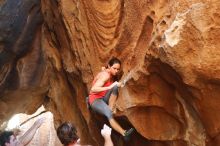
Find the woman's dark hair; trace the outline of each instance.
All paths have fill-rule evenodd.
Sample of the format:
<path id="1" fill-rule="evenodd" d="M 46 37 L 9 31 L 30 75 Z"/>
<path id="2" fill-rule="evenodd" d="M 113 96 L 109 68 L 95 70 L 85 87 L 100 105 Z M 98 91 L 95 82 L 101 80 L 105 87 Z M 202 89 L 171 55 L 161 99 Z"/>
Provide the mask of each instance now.
<path id="1" fill-rule="evenodd" d="M 5 146 L 5 143 L 10 143 L 10 136 L 14 134 L 13 131 L 4 131 L 0 133 L 0 146 Z"/>
<path id="2" fill-rule="evenodd" d="M 109 61 L 108 64 L 110 67 L 114 65 L 115 64 L 120 64 L 121 66 L 121 61 L 117 58 L 116 57 L 112 57 Z"/>
<path id="3" fill-rule="evenodd" d="M 77 134 L 76 135 L 77 131 L 76 128 L 70 123 L 68 122 L 66 122 L 62 124 L 58 127 L 57 131 L 57 135 L 63 145 L 66 146 L 76 141 L 77 141 L 78 137 L 79 138 Z"/>
<path id="4" fill-rule="evenodd" d="M 106 67 L 107 69 L 109 65 L 110 67 L 114 65 L 115 64 L 120 64 L 121 66 L 121 61 L 117 58 L 116 57 L 112 57 L 109 61 L 107 66 Z M 120 72 L 118 75 L 112 77 L 112 80 L 115 81 L 119 81 L 119 80 L 121 77 L 122 76 Z"/>

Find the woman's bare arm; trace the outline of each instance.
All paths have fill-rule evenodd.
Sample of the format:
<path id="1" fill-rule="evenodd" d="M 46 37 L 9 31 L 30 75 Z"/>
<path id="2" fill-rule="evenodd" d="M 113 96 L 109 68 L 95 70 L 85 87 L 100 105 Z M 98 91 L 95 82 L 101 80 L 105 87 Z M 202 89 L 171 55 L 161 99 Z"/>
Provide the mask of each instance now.
<path id="1" fill-rule="evenodd" d="M 109 86 L 107 87 L 103 87 L 104 84 L 108 81 L 110 77 L 108 73 L 104 72 L 100 73 L 100 74 L 97 79 L 94 85 L 92 86 L 91 91 L 92 92 L 96 92 L 94 93 L 99 92 L 111 89 L 113 86 L 117 84 L 117 82 L 115 82 Z"/>

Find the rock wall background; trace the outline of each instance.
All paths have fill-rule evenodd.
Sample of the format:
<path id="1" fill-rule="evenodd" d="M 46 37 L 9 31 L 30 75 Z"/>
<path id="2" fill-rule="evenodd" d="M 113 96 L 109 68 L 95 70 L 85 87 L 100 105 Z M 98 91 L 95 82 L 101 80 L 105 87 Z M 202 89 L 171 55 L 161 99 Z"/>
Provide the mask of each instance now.
<path id="1" fill-rule="evenodd" d="M 194 146 L 213 146 L 220 145 L 220 123 L 219 109 L 220 101 L 220 69 L 219 65 L 220 60 L 219 41 L 218 37 L 220 33 L 220 2 L 216 0 L 168 0 L 102 0 L 43 0 L 39 1 L 35 0 L 24 1 L 2 0 L 0 4 L 0 109 L 0 123 L 6 122 L 14 113 L 32 113 L 43 104 L 46 108 L 54 114 L 56 127 L 63 121 L 71 121 L 77 126 L 82 143 L 89 143 L 98 146 L 103 145 L 103 141 L 99 133 L 101 126 L 108 121 L 102 117 L 88 111 L 85 103 L 85 99 L 91 86 L 92 79 L 105 63 L 113 56 L 120 58 L 123 63 L 122 79 L 129 79 L 125 87 L 120 89 L 120 95 L 117 102 L 117 120 L 121 122 L 124 127 L 134 126 L 138 132 L 133 135 L 131 143 L 124 143 L 117 133 L 113 133 L 114 144 L 118 146 Z"/>

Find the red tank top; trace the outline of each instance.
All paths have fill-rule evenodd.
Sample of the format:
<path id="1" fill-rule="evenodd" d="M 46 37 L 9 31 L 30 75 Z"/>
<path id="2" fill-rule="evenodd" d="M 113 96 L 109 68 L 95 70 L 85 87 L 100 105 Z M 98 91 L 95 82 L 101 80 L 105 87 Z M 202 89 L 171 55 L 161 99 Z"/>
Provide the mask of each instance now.
<path id="1" fill-rule="evenodd" d="M 97 93 L 90 92 L 89 97 L 89 103 L 91 104 L 96 100 L 94 99 L 103 98 L 108 90 L 104 90 L 106 91 L 96 92 Z M 112 81 L 108 81 L 102 86 L 105 87 L 110 86 L 113 82 Z M 96 81 L 96 79 L 94 80 L 92 85 L 94 85 Z"/>

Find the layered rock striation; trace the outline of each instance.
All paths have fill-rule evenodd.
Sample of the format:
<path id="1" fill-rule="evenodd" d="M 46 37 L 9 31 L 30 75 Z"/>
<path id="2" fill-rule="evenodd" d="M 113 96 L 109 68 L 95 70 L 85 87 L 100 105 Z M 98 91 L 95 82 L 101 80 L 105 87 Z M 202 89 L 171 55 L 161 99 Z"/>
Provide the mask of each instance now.
<path id="1" fill-rule="evenodd" d="M 0 81 L 0 123 L 7 121 L 14 113 L 33 113 L 39 106 L 44 105 L 47 110 L 51 111 L 54 115 L 56 128 L 63 121 L 71 121 L 77 126 L 82 143 L 89 143 L 98 146 L 103 145 L 103 140 L 100 135 L 100 129 L 107 120 L 101 116 L 89 111 L 86 107 L 85 98 L 88 94 L 93 78 L 113 55 L 122 60 L 123 67 L 121 79 L 129 80 L 124 87 L 120 89 L 120 94 L 116 104 L 117 108 L 116 119 L 126 128 L 132 126 L 137 130 L 129 143 L 124 142 L 115 131 L 112 136 L 115 145 L 120 146 L 211 146 L 220 145 L 220 139 L 219 135 L 220 129 L 220 117 L 218 113 L 220 105 L 220 68 L 218 64 L 220 60 L 219 42 L 218 37 L 220 33 L 220 2 L 216 0 L 207 1 L 201 0 L 186 1 L 148 0 L 131 1 L 125 0 L 71 0 L 43 0 L 39 1 L 35 0 L 25 1 L 4 0 L 0 2 Z"/>

